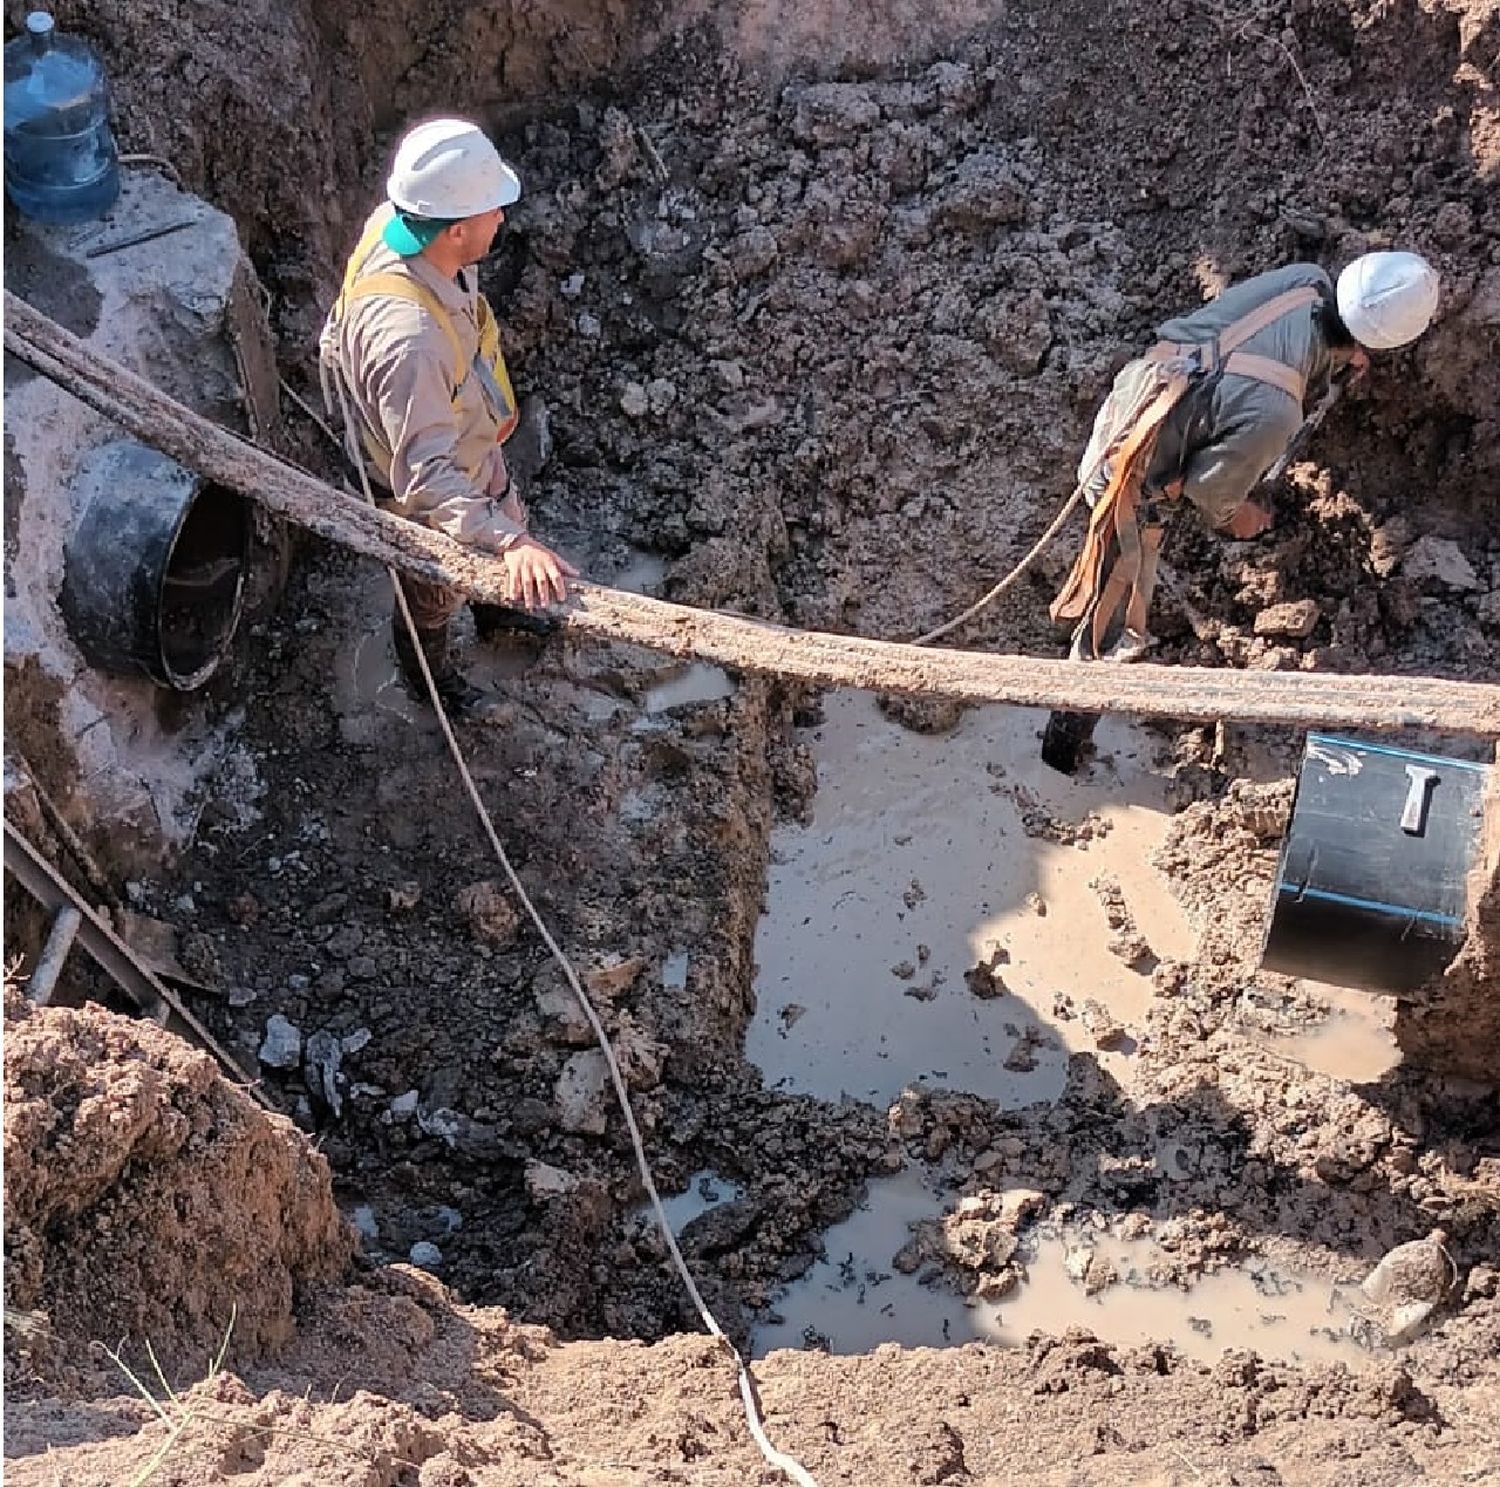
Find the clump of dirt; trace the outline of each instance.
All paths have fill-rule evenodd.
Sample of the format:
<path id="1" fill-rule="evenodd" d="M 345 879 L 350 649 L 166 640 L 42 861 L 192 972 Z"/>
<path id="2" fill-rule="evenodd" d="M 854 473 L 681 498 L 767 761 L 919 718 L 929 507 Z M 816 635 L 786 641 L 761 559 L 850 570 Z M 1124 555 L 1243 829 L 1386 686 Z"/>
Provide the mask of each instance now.
<path id="1" fill-rule="evenodd" d="M 158 1028 L 92 1007 L 34 1009 L 8 987 L 5 1012 L 6 1307 L 17 1313 L 44 1313 L 43 1335 L 57 1343 L 53 1364 L 85 1370 L 88 1342 L 124 1343 L 135 1360 L 149 1343 L 165 1366 L 198 1365 L 230 1335 L 233 1358 L 249 1362 L 286 1344 L 293 1334 L 295 1310 L 313 1290 L 340 1281 L 353 1254 L 353 1237 L 334 1206 L 328 1165 L 288 1122 L 269 1116 L 224 1082 L 214 1061 Z M 7 1326 L 7 1366 L 14 1334 Z"/>

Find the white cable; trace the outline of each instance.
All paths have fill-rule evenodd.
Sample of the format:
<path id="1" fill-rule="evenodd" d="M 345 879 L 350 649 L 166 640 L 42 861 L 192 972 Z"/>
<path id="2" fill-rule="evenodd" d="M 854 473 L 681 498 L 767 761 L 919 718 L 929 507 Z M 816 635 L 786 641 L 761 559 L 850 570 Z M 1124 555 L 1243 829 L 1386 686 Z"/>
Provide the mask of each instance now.
<path id="1" fill-rule="evenodd" d="M 605 1029 L 570 960 L 557 943 L 515 871 L 474 782 L 439 694 L 396 570 L 388 568 L 397 604 L 439 724 L 476 814 L 512 888 L 564 974 L 587 1019 L 606 1061 L 616 1097 L 627 1126 L 639 1172 L 672 1260 L 706 1330 L 727 1350 L 736 1368 L 739 1390 L 750 1433 L 765 1460 L 801 1487 L 818 1487 L 816 1480 L 795 1458 L 776 1449 L 767 1435 L 755 1385 L 745 1361 L 724 1332 L 704 1300 L 679 1247 L 657 1189 L 621 1070 Z M 376 504 L 364 460 L 355 441 L 349 441 L 366 502 Z M 336 384 L 346 429 L 356 429 L 343 379 L 336 371 L 331 379 Z"/>

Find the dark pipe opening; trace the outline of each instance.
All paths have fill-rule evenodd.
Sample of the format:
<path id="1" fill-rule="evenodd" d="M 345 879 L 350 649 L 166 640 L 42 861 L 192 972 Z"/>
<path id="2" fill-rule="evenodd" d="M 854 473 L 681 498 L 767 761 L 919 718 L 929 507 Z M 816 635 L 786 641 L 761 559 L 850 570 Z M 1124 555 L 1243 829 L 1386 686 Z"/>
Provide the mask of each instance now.
<path id="1" fill-rule="evenodd" d="M 206 483 L 201 487 L 188 510 L 170 550 L 162 580 L 157 626 L 162 665 L 173 685 L 187 689 L 207 677 L 227 649 L 239 617 L 245 574 L 245 558 L 248 536 L 247 514 L 241 496 L 223 487 Z"/>
<path id="2" fill-rule="evenodd" d="M 89 452 L 76 485 L 77 524 L 68 545 L 60 605 L 74 641 L 91 665 L 110 674 L 145 675 L 160 684 L 185 693 L 203 685 L 227 652 L 241 613 L 250 543 L 248 506 L 236 493 L 203 480 L 165 456 L 132 441 L 121 440 Z"/>

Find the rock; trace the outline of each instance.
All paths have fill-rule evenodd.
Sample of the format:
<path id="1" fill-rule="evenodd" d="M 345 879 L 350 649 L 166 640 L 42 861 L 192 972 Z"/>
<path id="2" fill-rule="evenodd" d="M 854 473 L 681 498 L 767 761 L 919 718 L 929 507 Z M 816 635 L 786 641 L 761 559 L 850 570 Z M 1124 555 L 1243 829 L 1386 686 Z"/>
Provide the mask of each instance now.
<path id="1" fill-rule="evenodd" d="M 227 915 L 233 923 L 246 928 L 253 927 L 259 920 L 261 911 L 259 902 L 253 894 L 246 892 L 230 898 L 225 905 Z"/>
<path id="2" fill-rule="evenodd" d="M 883 713 L 908 730 L 921 734 L 941 734 L 951 731 L 961 720 L 965 710 L 963 703 L 947 698 L 922 698 L 891 694 L 879 694 L 877 703 Z"/>
<path id="3" fill-rule="evenodd" d="M 1096 999 L 1086 999 L 1082 1006 L 1079 1019 L 1099 1049 L 1118 1048 L 1128 1037 L 1127 1031 L 1109 1009 Z"/>
<path id="4" fill-rule="evenodd" d="M 1254 633 L 1259 636 L 1270 637 L 1304 638 L 1311 634 L 1320 617 L 1319 606 L 1314 599 L 1306 598 L 1272 605 L 1258 612 L 1254 622 Z"/>
<path id="5" fill-rule="evenodd" d="M 957 230 L 979 233 L 995 226 L 1020 224 L 1026 219 L 1027 191 L 1006 161 L 993 153 L 979 152 L 966 157 L 959 166 L 955 181 L 944 191 L 937 208 L 938 221 Z"/>
<path id="6" fill-rule="evenodd" d="M 851 144 L 864 132 L 873 128 L 879 121 L 880 111 L 867 84 L 830 82 L 788 88 L 783 96 L 793 109 L 791 133 L 799 143 L 820 148 Z"/>
<path id="7" fill-rule="evenodd" d="M 410 1247 L 409 1258 L 411 1264 L 420 1268 L 431 1270 L 441 1265 L 443 1258 L 441 1250 L 429 1241 L 419 1241 Z"/>
<path id="8" fill-rule="evenodd" d="M 295 1069 L 301 1061 L 302 1047 L 302 1033 L 281 1014 L 275 1014 L 267 1022 L 258 1055 L 260 1062 L 268 1067 L 278 1069 Z"/>
<path id="9" fill-rule="evenodd" d="M 369 1205 L 360 1205 L 353 1210 L 350 1216 L 350 1221 L 357 1232 L 366 1240 L 372 1243 L 378 1242 L 380 1233 L 378 1221 L 373 1208 Z"/>
<path id="10" fill-rule="evenodd" d="M 1409 549 L 1402 561 L 1401 572 L 1410 580 L 1455 591 L 1477 591 L 1483 587 L 1468 559 L 1455 541 L 1425 535 Z"/>
<path id="11" fill-rule="evenodd" d="M 635 419 L 644 418 L 650 410 L 650 401 L 646 388 L 638 382 L 628 381 L 622 390 L 619 401 L 620 410 L 628 417 Z"/>
<path id="12" fill-rule="evenodd" d="M 740 391 L 745 385 L 745 372 L 741 363 L 733 360 L 715 360 L 710 362 L 710 369 L 719 388 L 724 391 Z"/>
<path id="13" fill-rule="evenodd" d="M 1014 1268 L 1008 1267 L 997 1272 L 985 1272 L 980 1275 L 976 1283 L 974 1293 L 979 1299 L 992 1302 L 1000 1299 L 1014 1289 L 1019 1284 L 1019 1274 Z"/>
<path id="14" fill-rule="evenodd" d="M 677 390 L 675 384 L 665 378 L 657 378 L 648 383 L 646 389 L 649 408 L 652 413 L 660 415 L 668 411 L 677 402 Z"/>
<path id="15" fill-rule="evenodd" d="M 635 1090 L 652 1089 L 660 1083 L 668 1050 L 666 1046 L 651 1037 L 626 1013 L 621 1015 L 613 1043 L 616 1059 L 628 1087 Z"/>
<path id="16" fill-rule="evenodd" d="M 560 1123 L 565 1131 L 600 1136 L 606 1129 L 610 1083 L 608 1067 L 602 1051 L 595 1049 L 573 1055 L 566 1063 L 554 1087 L 554 1098 Z"/>
<path id="17" fill-rule="evenodd" d="M 1013 1188 L 1002 1194 L 1000 1200 L 1000 1221 L 1005 1224 L 1013 1231 L 1017 1230 L 1031 1218 L 1045 1209 L 1048 1203 L 1047 1195 L 1039 1190 L 1024 1188 Z"/>
<path id="18" fill-rule="evenodd" d="M 1370 552 L 1371 565 L 1378 577 L 1389 578 L 1395 571 L 1412 540 L 1410 526 L 1406 518 L 1397 515 L 1375 528 L 1371 535 Z"/>
<path id="19" fill-rule="evenodd" d="M 579 335 L 587 340 L 596 340 L 602 335 L 602 323 L 596 316 L 588 312 L 582 312 L 577 317 L 575 325 Z"/>
<path id="20" fill-rule="evenodd" d="M 640 148 L 629 117 L 619 108 L 612 106 L 605 109 L 598 131 L 598 138 L 602 159 L 595 172 L 595 183 L 603 190 L 610 190 L 622 184 L 633 173 L 640 161 Z"/>
<path id="21" fill-rule="evenodd" d="M 600 958 L 582 970 L 581 979 L 586 991 L 597 1000 L 612 1002 L 633 988 L 646 967 L 647 957 L 640 955 L 626 956 L 618 954 L 611 954 Z"/>
<path id="22" fill-rule="evenodd" d="M 1500 629 L 1500 588 L 1481 597 L 1477 603 L 1476 616 L 1481 624 L 1488 629 Z"/>
<path id="23" fill-rule="evenodd" d="M 545 1033 L 549 1039 L 567 1046 L 587 1046 L 594 1042 L 594 1033 L 576 996 L 561 974 L 557 974 L 534 992 L 535 1005 L 543 1020 Z"/>
<path id="24" fill-rule="evenodd" d="M 779 253 L 779 245 L 774 233 L 766 226 L 757 226 L 730 239 L 723 252 L 724 269 L 732 283 L 739 284 L 764 273 L 774 265 Z"/>
<path id="25" fill-rule="evenodd" d="M 372 1034 L 369 1028 L 361 1027 L 343 1036 L 341 1042 L 343 1053 L 347 1055 L 355 1054 L 363 1050 L 372 1040 Z"/>
<path id="26" fill-rule="evenodd" d="M 965 972 L 965 982 L 971 994 L 980 1000 L 992 1000 L 1006 995 L 1008 989 L 996 967 L 1009 959 L 1008 954 L 1001 949 Z"/>
<path id="27" fill-rule="evenodd" d="M 343 1099 L 340 1087 L 340 1067 L 343 1049 L 341 1040 L 331 1032 L 321 1030 L 307 1039 L 304 1063 L 304 1074 L 310 1093 L 319 1097 L 336 1120 L 342 1113 Z"/>
<path id="28" fill-rule="evenodd" d="M 414 880 L 408 880 L 399 884 L 388 886 L 385 891 L 385 904 L 389 913 L 403 913 L 415 908 L 421 897 L 421 884 Z"/>
<path id="29" fill-rule="evenodd" d="M 495 880 L 486 879 L 471 884 L 459 893 L 455 901 L 457 909 L 476 938 L 497 946 L 507 946 L 515 939 L 520 923 L 519 916 L 508 895 Z"/>
<path id="30" fill-rule="evenodd" d="M 904 960 L 897 963 L 890 968 L 892 975 L 901 981 L 909 981 L 913 979 L 916 973 L 916 966 L 911 960 Z"/>
<path id="31" fill-rule="evenodd" d="M 1079 1283 L 1084 1283 L 1088 1273 L 1095 1260 L 1095 1250 L 1085 1245 L 1077 1245 L 1067 1248 L 1064 1258 L 1064 1267 L 1070 1278 Z"/>
<path id="32" fill-rule="evenodd" d="M 1083 1280 L 1085 1295 L 1092 1297 L 1118 1281 L 1118 1273 L 1113 1263 L 1107 1258 L 1096 1251 L 1091 1258 L 1084 1273 Z"/>
<path id="33" fill-rule="evenodd" d="M 532 1201 L 540 1204 L 571 1193 L 578 1184 L 578 1178 L 563 1169 L 533 1159 L 526 1164 L 525 1183 L 528 1195 Z"/>
<path id="34" fill-rule="evenodd" d="M 1457 1268 L 1446 1248 L 1446 1233 L 1436 1229 L 1425 1239 L 1404 1244 L 1387 1253 L 1359 1288 L 1362 1296 L 1383 1329 L 1386 1343 L 1393 1346 L 1410 1341 L 1438 1305 L 1445 1299 L 1458 1280 Z"/>
<path id="35" fill-rule="evenodd" d="M 414 1089 L 408 1091 L 392 1100 L 389 1107 L 389 1114 L 396 1119 L 407 1119 L 416 1113 L 420 1099 L 419 1092 Z"/>

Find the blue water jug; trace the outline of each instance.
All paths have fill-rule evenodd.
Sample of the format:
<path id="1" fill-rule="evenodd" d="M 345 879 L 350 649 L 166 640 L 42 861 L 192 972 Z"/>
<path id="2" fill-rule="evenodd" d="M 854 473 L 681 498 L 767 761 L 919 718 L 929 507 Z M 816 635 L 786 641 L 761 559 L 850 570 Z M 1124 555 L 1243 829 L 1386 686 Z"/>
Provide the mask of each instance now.
<path id="1" fill-rule="evenodd" d="M 22 211 L 39 222 L 54 224 L 76 223 L 101 216 L 119 197 L 120 178 L 116 145 L 110 128 L 108 87 L 103 65 L 86 42 L 56 32 L 52 15 L 38 10 L 27 16 L 25 33 L 4 47 L 4 155 L 6 192 Z"/>

